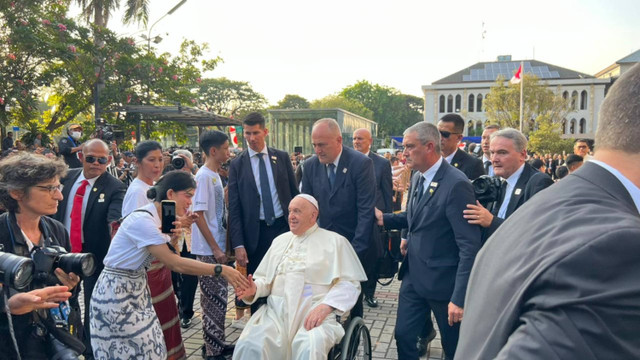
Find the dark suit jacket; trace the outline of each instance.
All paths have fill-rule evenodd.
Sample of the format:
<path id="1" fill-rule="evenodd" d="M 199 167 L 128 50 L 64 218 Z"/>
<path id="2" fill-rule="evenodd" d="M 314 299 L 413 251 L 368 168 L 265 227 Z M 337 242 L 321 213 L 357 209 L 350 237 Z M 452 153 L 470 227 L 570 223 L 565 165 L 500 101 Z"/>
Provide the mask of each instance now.
<path id="1" fill-rule="evenodd" d="M 110 223 L 121 218 L 122 203 L 126 192 L 126 187 L 122 182 L 106 172 L 96 180 L 90 193 L 84 195 L 89 197 L 84 215 L 82 228 L 84 237 L 83 252 L 93 253 L 97 261 L 98 270 L 102 269 L 103 265 L 103 260 L 107 253 L 111 242 L 110 229 Z M 64 224 L 64 217 L 66 212 L 67 206 L 72 206 L 74 194 L 70 194 L 71 189 L 84 169 L 81 168 L 69 170 L 65 178 L 60 182 L 64 185 L 63 192 L 64 199 L 59 203 L 57 213 L 52 217 Z"/>
<path id="2" fill-rule="evenodd" d="M 489 227 L 483 230 L 483 240 L 488 239 L 504 221 L 529 199 L 540 191 L 545 189 L 555 183 L 547 174 L 541 173 L 525 162 L 522 174 L 518 179 L 512 193 L 504 219 L 497 217 L 502 201 L 496 203 L 491 211 L 494 217 Z"/>
<path id="3" fill-rule="evenodd" d="M 584 360 L 607 359 L 637 359 L 640 352 L 640 338 L 637 331 L 640 318 L 640 220 L 638 210 L 628 192 L 617 178 L 599 165 L 587 162 L 580 169 L 527 202 L 500 227 L 485 245 L 474 266 L 469 284 L 468 298 L 455 359 L 577 359 Z"/>
<path id="4" fill-rule="evenodd" d="M 326 166 L 320 163 L 316 156 L 305 161 L 304 166 L 302 184 L 302 193 L 306 193 L 315 197 L 319 204 L 319 216 L 318 223 L 320 227 L 336 232 L 348 239 L 366 268 L 368 261 L 369 252 L 375 214 L 374 211 L 376 195 L 375 190 L 375 179 L 372 160 L 366 156 L 350 148 L 343 146 L 341 156 L 336 171 L 336 176 L 333 190 L 330 189 Z"/>
<path id="5" fill-rule="evenodd" d="M 460 170 L 466 175 L 468 179 L 473 180 L 485 174 L 483 162 L 479 159 L 459 149 L 458 149 L 455 154 L 450 164 L 456 168 Z"/>
<path id="6" fill-rule="evenodd" d="M 393 195 L 393 184 L 391 166 L 390 162 L 383 157 L 372 152 L 370 152 L 368 156 L 373 162 L 375 180 L 376 198 L 375 207 L 382 211 L 384 213 L 388 213 L 393 211 L 393 205 L 392 201 Z"/>
<path id="7" fill-rule="evenodd" d="M 248 151 L 247 149 L 231 162 L 229 169 L 228 195 L 229 201 L 229 230 L 232 247 L 244 246 L 249 254 L 253 253 L 258 245 L 260 221 L 260 210 L 261 200 L 255 180 Z M 280 203 L 286 220 L 288 216 L 288 205 L 292 198 L 298 194 L 296 183 L 290 158 L 286 152 L 269 147 L 266 148 L 269 154 L 269 163 L 272 169 L 275 185 Z"/>
<path id="8" fill-rule="evenodd" d="M 424 298 L 443 301 L 450 301 L 463 308 L 468 279 L 476 254 L 480 248 L 480 226 L 470 224 L 461 216 L 467 204 L 476 202 L 472 185 L 464 174 L 450 165 L 443 159 L 441 166 L 435 175 L 428 189 L 422 196 L 419 203 L 414 205 L 412 200 L 418 192 L 414 191 L 409 195 L 406 213 L 384 214 L 384 226 L 389 229 L 398 229 L 407 228 L 408 251 L 401 269 L 403 277 L 411 282 L 415 290 Z M 412 186 L 414 190 L 421 173 L 416 172 L 412 179 Z"/>

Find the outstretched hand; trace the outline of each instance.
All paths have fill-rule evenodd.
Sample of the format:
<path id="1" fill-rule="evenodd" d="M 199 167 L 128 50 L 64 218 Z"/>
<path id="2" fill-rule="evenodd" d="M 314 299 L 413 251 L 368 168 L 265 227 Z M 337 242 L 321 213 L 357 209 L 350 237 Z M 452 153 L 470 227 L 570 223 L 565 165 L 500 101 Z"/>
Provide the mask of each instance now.
<path id="1" fill-rule="evenodd" d="M 59 302 L 66 301 L 71 295 L 67 286 L 52 286 L 23 293 L 18 293 L 12 296 L 8 301 L 10 312 L 15 315 L 22 315 L 38 309 L 48 309 L 57 307 Z"/>
<path id="2" fill-rule="evenodd" d="M 247 299 L 254 297 L 257 291 L 257 287 L 254 281 L 253 280 L 252 274 L 249 274 L 247 278 L 246 279 L 248 283 L 248 286 L 241 288 L 236 289 L 236 296 L 240 299 L 242 300 Z"/>

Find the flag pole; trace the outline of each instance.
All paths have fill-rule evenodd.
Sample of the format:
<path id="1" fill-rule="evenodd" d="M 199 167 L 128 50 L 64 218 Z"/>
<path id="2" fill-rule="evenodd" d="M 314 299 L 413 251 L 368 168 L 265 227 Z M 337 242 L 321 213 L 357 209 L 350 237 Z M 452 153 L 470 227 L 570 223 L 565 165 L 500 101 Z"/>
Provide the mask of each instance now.
<path id="1" fill-rule="evenodd" d="M 523 132 L 523 92 L 524 76 L 524 72 L 523 61 L 521 61 L 521 71 L 520 92 L 520 111 L 519 120 L 520 128 L 520 132 Z"/>

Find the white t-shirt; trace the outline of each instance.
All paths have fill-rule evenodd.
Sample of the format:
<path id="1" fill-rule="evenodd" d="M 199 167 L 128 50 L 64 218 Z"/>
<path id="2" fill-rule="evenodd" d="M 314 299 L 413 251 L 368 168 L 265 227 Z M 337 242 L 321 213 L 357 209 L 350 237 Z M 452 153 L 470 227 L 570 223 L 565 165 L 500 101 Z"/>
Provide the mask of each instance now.
<path id="1" fill-rule="evenodd" d="M 202 211 L 205 220 L 216 242 L 222 251 L 226 251 L 226 231 L 221 225 L 224 213 L 224 190 L 220 176 L 215 172 L 203 165 L 198 171 L 195 177 L 197 185 L 192 207 L 192 212 Z M 212 256 L 213 252 L 210 246 L 200 231 L 196 223 L 192 224 L 191 244 L 191 253 L 194 255 L 201 255 Z"/>
<path id="2" fill-rule="evenodd" d="M 153 202 L 153 200 L 147 198 L 146 194 L 148 190 L 151 186 L 140 180 L 136 177 L 131 183 L 125 195 L 122 206 L 122 216 L 124 217 L 128 215 L 133 211 L 142 207 L 143 206 Z"/>
<path id="3" fill-rule="evenodd" d="M 112 240 L 107 254 L 103 262 L 105 266 L 118 269 L 137 270 L 149 264 L 153 257 L 146 247 L 152 245 L 160 245 L 169 242 L 170 238 L 168 235 L 162 233 L 160 229 L 161 225 L 161 220 L 155 205 L 152 203 L 139 208 L 150 212 L 137 211 L 132 213 L 126 217 L 116 235 Z"/>

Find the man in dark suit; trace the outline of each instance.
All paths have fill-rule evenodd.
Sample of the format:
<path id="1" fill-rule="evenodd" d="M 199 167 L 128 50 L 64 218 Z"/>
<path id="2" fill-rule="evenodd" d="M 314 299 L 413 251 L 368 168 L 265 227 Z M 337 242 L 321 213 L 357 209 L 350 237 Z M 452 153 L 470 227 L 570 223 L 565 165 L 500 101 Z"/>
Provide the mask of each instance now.
<path id="1" fill-rule="evenodd" d="M 58 210 L 53 217 L 64 224 L 69 233 L 73 252 L 94 253 L 97 268 L 93 275 L 83 279 L 84 303 L 84 342 L 86 347 L 85 358 L 93 358 L 90 344 L 89 321 L 89 303 L 94 286 L 103 268 L 103 261 L 109 248 L 111 239 L 111 223 L 121 218 L 122 203 L 126 190 L 125 185 L 106 171 L 107 167 L 111 160 L 107 144 L 100 139 L 92 139 L 86 143 L 79 155 L 83 168 L 71 169 L 62 181 L 64 199 L 59 203 Z M 71 298 L 71 306 L 78 306 L 77 298 Z"/>
<path id="2" fill-rule="evenodd" d="M 441 135 L 441 146 L 443 158 L 450 164 L 464 173 L 468 179 L 473 180 L 481 176 L 485 173 L 482 161 L 479 159 L 459 149 L 458 145 L 464 136 L 464 120 L 459 114 L 447 114 L 441 118 L 437 125 Z"/>
<path id="3" fill-rule="evenodd" d="M 405 159 L 415 172 L 412 181 L 412 190 L 407 203 L 407 211 L 399 214 L 383 214 L 376 209 L 378 223 L 388 229 L 398 229 L 407 228 L 407 237 L 402 247 L 408 246 L 399 274 L 402 281 L 399 300 L 395 334 L 398 350 L 399 359 L 418 359 L 416 340 L 424 325 L 426 317 L 433 311 L 441 333 L 443 350 L 447 359 L 452 359 L 455 353 L 458 339 L 459 323 L 462 319 L 467 282 L 477 252 L 480 248 L 480 228 L 465 221 L 460 215 L 467 203 L 475 198 L 472 185 L 463 173 L 447 163 L 441 156 L 440 135 L 436 126 L 421 121 L 405 131 L 403 140 Z"/>
<path id="4" fill-rule="evenodd" d="M 372 140 L 372 136 L 369 130 L 360 127 L 353 134 L 353 145 L 354 149 L 369 157 L 373 162 L 375 181 L 376 198 L 375 207 L 385 213 L 393 212 L 393 193 L 392 174 L 390 162 L 383 157 L 378 155 L 370 150 Z M 375 295 L 376 284 L 378 279 L 378 266 L 369 266 L 370 270 L 367 274 L 367 282 L 362 283 L 362 291 L 364 294 L 364 299 L 368 306 L 377 308 L 378 304 Z M 383 234 L 377 227 L 372 230 L 372 243 L 379 258 L 382 256 Z"/>
<path id="5" fill-rule="evenodd" d="M 232 161 L 229 168 L 228 196 L 229 200 L 229 227 L 231 243 L 239 265 L 247 268 L 247 274 L 253 274 L 275 237 L 288 231 L 288 204 L 298 192 L 290 158 L 286 152 L 266 146 L 265 138 L 268 134 L 264 117 L 259 113 L 255 112 L 247 115 L 243 120 L 243 133 L 249 147 Z M 260 305 L 256 304 L 252 309 L 252 313 Z"/>
<path id="6" fill-rule="evenodd" d="M 491 135 L 490 147 L 492 156 L 492 162 L 495 174 L 505 180 L 501 188 L 501 198 L 486 210 L 478 201 L 468 204 L 468 209 L 464 211 L 464 217 L 472 224 L 483 226 L 483 241 L 489 238 L 501 224 L 523 204 L 536 194 L 554 183 L 549 176 L 536 170 L 526 162 L 527 150 L 527 139 L 520 131 L 510 128 L 505 128 Z"/>
<path id="7" fill-rule="evenodd" d="M 503 224 L 486 243 L 474 266 L 469 284 L 468 301 L 456 359 L 466 360 L 483 359 L 637 359 L 640 352 L 640 281 L 640 166 L 640 148 L 637 140 L 640 136 L 640 67 L 636 64 L 614 83 L 601 106 L 595 140 L 598 146 L 593 159 L 552 187 L 533 198 Z"/>
<path id="8" fill-rule="evenodd" d="M 485 127 L 481 136 L 481 140 L 482 156 L 481 160 L 483 165 L 485 175 L 494 176 L 495 174 L 491 163 L 490 140 L 492 134 L 497 131 L 500 130 L 500 126 L 495 124 L 490 124 Z"/>
<path id="9" fill-rule="evenodd" d="M 318 223 L 320 227 L 336 232 L 348 239 L 352 245 L 365 269 L 376 262 L 376 252 L 371 243 L 371 236 L 374 225 L 374 212 L 376 196 L 375 187 L 375 179 L 372 160 L 366 156 L 352 149 L 342 145 L 342 136 L 338 123 L 333 119 L 324 118 L 315 122 L 312 131 L 312 143 L 316 155 L 305 162 L 302 183 L 302 192 L 311 195 L 319 201 L 319 214 Z M 353 316 L 363 316 L 362 293 L 351 312 Z"/>

